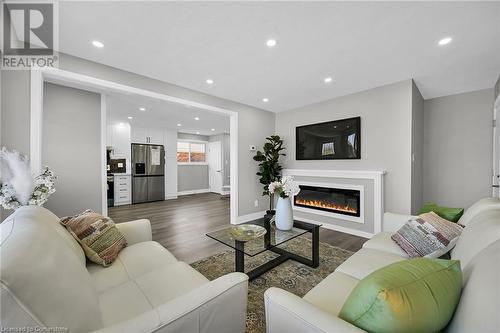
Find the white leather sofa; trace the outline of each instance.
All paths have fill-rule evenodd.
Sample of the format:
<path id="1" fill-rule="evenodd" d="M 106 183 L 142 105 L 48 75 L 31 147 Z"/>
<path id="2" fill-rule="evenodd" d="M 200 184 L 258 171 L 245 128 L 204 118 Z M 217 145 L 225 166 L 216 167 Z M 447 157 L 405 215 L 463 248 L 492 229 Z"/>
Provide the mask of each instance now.
<path id="1" fill-rule="evenodd" d="M 140 220 L 116 225 L 128 240 L 128 246 L 121 251 L 116 261 L 108 268 L 88 263 L 80 246 L 60 224 L 58 217 L 43 207 L 22 207 L 0 224 L 0 277 L 1 281 L 0 308 L 0 328 L 29 327 L 59 327 L 68 328 L 70 332 L 186 332 L 227 333 L 244 332 L 247 302 L 248 277 L 244 274 L 234 273 L 209 281 L 186 263 L 180 262 L 161 245 L 151 240 L 151 228 L 148 220 Z"/>
<path id="2" fill-rule="evenodd" d="M 386 213 L 384 217 L 384 231 L 376 235 L 364 244 L 363 248 L 338 267 L 335 271 L 301 298 L 278 288 L 270 288 L 265 293 L 265 301 L 267 333 L 304 332 L 365 332 L 337 317 L 346 299 L 359 280 L 376 270 L 391 263 L 407 259 L 407 255 L 390 239 L 391 234 L 402 226 L 411 216 Z M 452 320 L 446 329 L 447 332 L 492 332 L 500 332 L 500 199 L 487 198 L 477 202 L 466 211 L 458 223 L 466 226 L 450 257 L 461 261 L 464 285 L 460 302 Z"/>

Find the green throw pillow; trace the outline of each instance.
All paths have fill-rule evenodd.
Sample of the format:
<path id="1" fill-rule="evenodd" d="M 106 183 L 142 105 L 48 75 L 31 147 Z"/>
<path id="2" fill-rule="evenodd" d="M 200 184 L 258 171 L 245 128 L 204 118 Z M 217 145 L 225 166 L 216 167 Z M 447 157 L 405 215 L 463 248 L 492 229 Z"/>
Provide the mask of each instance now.
<path id="1" fill-rule="evenodd" d="M 433 203 L 426 203 L 422 208 L 419 214 L 419 215 L 433 211 L 434 212 L 441 217 L 449 221 L 454 222 L 458 222 L 458 221 L 463 214 L 465 209 L 461 208 L 451 208 L 438 206 L 437 204 Z"/>
<path id="2" fill-rule="evenodd" d="M 361 280 L 351 293 L 341 309 L 339 317 L 366 331 L 376 333 L 403 332 L 407 333 L 418 332 L 437 332 L 443 329 L 452 317 L 461 295 L 462 275 L 459 261 L 423 258 L 416 258 L 395 263 L 382 268 L 370 274 Z"/>

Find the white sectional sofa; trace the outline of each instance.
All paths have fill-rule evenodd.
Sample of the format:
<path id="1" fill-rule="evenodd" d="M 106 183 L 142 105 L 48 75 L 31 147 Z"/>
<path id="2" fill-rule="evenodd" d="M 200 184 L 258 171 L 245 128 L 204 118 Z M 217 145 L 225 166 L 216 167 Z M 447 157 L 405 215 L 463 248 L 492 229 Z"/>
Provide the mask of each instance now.
<path id="1" fill-rule="evenodd" d="M 352 256 L 302 298 L 296 296 L 278 288 L 270 288 L 265 293 L 267 333 L 300 332 L 365 332 L 337 317 L 345 301 L 359 280 L 376 270 L 389 264 L 407 259 L 407 255 L 390 239 L 391 234 L 402 226 L 411 216 L 386 213 L 384 217 L 384 231 L 378 234 L 364 244 L 363 248 Z M 460 219 L 459 223 L 466 226 L 459 240 L 451 253 L 451 258 L 461 261 L 464 285 L 460 302 L 452 320 L 446 329 L 447 332 L 492 332 L 500 332 L 500 200 L 495 198 L 487 198 L 479 201 L 469 208 Z"/>
<path id="2" fill-rule="evenodd" d="M 108 268 L 88 263 L 80 246 L 59 223 L 59 218 L 44 208 L 31 206 L 21 208 L 0 224 L 0 277 L 1 281 L 0 328 L 57 327 L 68 328 L 70 332 L 182 332 L 231 333 L 244 332 L 247 302 L 248 277 L 244 274 L 238 273 L 229 274 L 210 282 L 186 263 L 180 262 L 161 245 L 151 240 L 151 228 L 148 220 L 140 220 L 116 225 L 127 239 L 128 246 L 120 252 L 118 259 Z"/>

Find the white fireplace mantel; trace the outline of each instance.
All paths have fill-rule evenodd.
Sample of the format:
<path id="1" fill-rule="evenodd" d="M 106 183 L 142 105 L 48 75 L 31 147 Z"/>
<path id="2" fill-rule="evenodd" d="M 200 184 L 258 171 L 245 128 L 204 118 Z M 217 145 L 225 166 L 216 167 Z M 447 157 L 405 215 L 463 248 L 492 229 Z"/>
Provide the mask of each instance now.
<path id="1" fill-rule="evenodd" d="M 341 227 L 335 226 L 331 226 L 331 229 L 356 234 L 365 237 L 370 237 L 382 231 L 382 223 L 384 207 L 384 183 L 383 178 L 386 173 L 386 170 L 322 170 L 314 169 L 316 170 L 304 169 L 283 169 L 283 176 L 319 177 L 335 178 L 366 179 L 372 180 L 374 185 L 374 191 L 373 206 L 374 214 L 373 218 L 374 224 L 374 228 L 373 233 L 358 232 Z"/>

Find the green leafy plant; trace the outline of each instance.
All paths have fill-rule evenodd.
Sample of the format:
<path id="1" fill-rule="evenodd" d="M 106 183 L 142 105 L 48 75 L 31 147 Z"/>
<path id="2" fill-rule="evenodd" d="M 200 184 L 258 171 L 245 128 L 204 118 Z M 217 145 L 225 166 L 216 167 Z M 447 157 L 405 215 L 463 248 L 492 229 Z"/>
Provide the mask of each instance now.
<path id="1" fill-rule="evenodd" d="M 273 211 L 274 199 L 274 195 L 269 192 L 269 186 L 272 182 L 279 181 L 281 177 L 282 166 L 279 163 L 280 156 L 285 156 L 287 155 L 281 152 L 285 150 L 283 146 L 283 140 L 277 135 L 273 135 L 266 138 L 267 141 L 264 145 L 262 151 L 258 150 L 253 158 L 255 161 L 259 162 L 259 170 L 256 174 L 260 177 L 259 181 L 265 187 L 262 196 L 269 195 L 270 199 L 270 210 Z"/>

